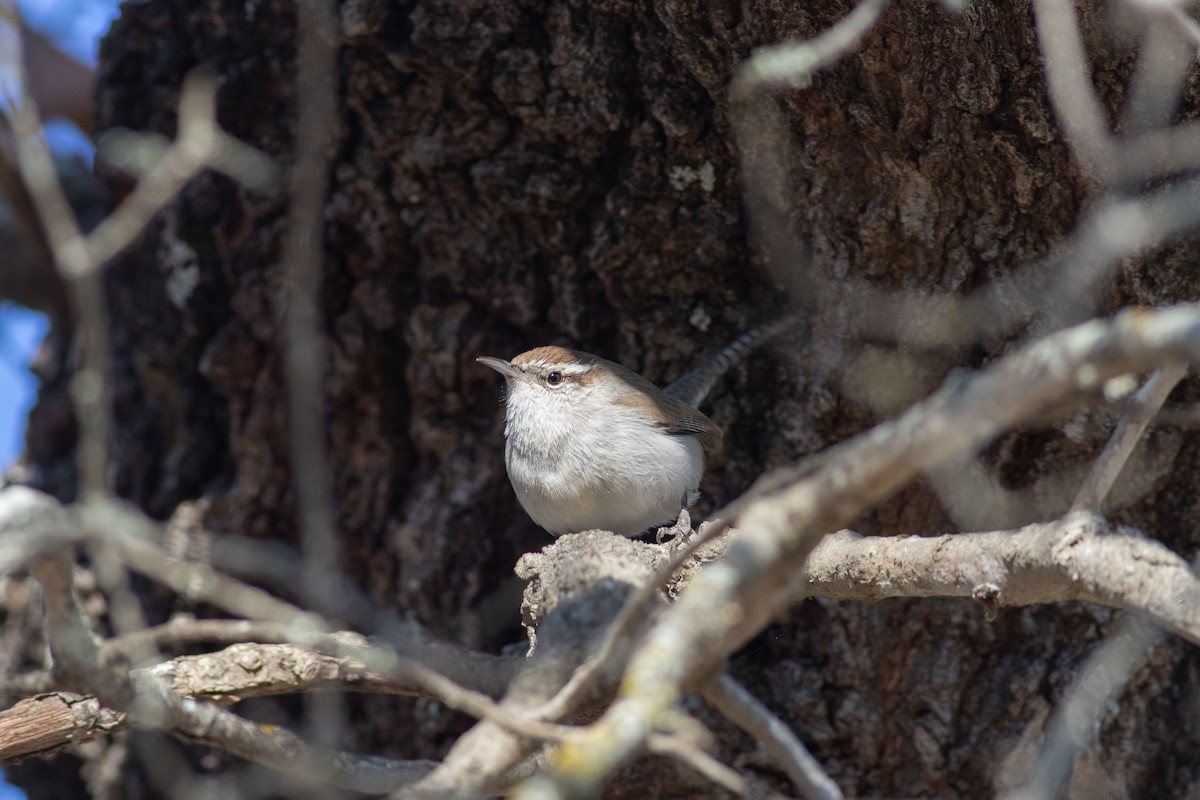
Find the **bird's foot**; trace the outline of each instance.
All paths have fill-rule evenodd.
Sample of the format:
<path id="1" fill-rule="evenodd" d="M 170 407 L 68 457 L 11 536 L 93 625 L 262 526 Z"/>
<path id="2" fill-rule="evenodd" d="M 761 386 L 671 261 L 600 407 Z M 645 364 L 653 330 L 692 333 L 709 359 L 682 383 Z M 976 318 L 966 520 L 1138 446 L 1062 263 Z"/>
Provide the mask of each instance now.
<path id="1" fill-rule="evenodd" d="M 677 520 L 672 526 L 664 526 L 657 529 L 655 539 L 657 544 L 663 544 L 665 540 L 672 539 L 672 550 L 681 542 L 685 542 L 693 533 L 689 511 L 685 506 L 680 512 Z"/>

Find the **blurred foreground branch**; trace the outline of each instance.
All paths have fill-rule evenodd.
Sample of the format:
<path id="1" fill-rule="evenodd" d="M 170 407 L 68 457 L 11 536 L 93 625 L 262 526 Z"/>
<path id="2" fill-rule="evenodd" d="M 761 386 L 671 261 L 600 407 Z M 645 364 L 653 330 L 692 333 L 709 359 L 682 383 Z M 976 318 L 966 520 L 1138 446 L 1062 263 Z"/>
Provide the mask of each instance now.
<path id="1" fill-rule="evenodd" d="M 921 472 L 953 456 L 979 448 L 1003 430 L 1127 372 L 1147 371 L 1175 362 L 1194 364 L 1200 361 L 1200 306 L 1186 305 L 1162 311 L 1129 310 L 1110 321 L 1093 321 L 1044 338 L 972 377 L 953 373 L 938 392 L 899 417 L 828 451 L 811 464 L 769 473 L 727 510 L 730 525 L 740 529 L 722 559 L 704 569 L 657 622 L 633 654 L 623 684 L 626 691 L 585 736 L 565 743 L 555 762 L 556 785 L 561 796 L 588 793 L 673 713 L 685 692 L 797 597 L 804 583 L 794 579 L 824 533 L 842 527 L 868 506 L 885 498 Z"/>

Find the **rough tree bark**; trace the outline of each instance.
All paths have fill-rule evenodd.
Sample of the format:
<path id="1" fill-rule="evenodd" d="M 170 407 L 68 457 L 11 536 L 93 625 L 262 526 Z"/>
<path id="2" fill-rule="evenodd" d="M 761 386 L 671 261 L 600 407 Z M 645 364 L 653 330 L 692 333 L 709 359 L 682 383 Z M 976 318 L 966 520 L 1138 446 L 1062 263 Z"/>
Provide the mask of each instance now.
<path id="1" fill-rule="evenodd" d="M 469 645 L 495 650 L 522 637 L 512 586 L 516 558 L 547 541 L 518 508 L 504 473 L 497 377 L 473 361 L 556 341 L 609 356 L 663 384 L 777 307 L 780 291 L 749 243 L 728 89 L 736 67 L 758 46 L 816 34 L 848 11 L 848 3 L 513 0 L 347 0 L 340 5 L 339 115 L 328 202 L 323 299 L 329 358 L 326 392 L 344 568 L 375 599 Z M 1077 221 L 1085 191 L 1052 119 L 1028 4 L 978 2 L 957 16 L 930 2 L 891 7 L 856 55 L 779 99 L 790 127 L 790 196 L 780 197 L 799 248 L 825 276 L 929 293 L 965 292 L 1051 254 Z M 121 494 L 162 519 L 186 502 L 206 531 L 294 541 L 277 316 L 285 208 L 210 174 L 197 181 L 108 276 L 118 373 L 114 482 Z M 850 796 L 986 796 L 1021 736 L 1041 726 L 1081 660 L 1111 625 L 1112 611 L 1078 603 L 1008 610 L 992 620 L 972 601 L 948 599 L 846 603 L 811 599 L 796 607 L 733 660 L 732 672 L 797 731 Z M 178 88 L 188 70 L 207 63 L 219 77 L 219 120 L 227 130 L 287 162 L 293 117 L 293 14 L 290 2 L 127 3 L 101 49 L 98 125 L 172 133 Z M 863 430 L 885 410 L 857 388 L 886 342 L 851 342 L 838 335 L 843 315 L 865 313 L 849 287 L 842 304 L 814 310 L 807 331 L 775 345 L 722 382 L 706 410 L 727 432 L 725 452 L 709 469 L 700 515 L 734 497 L 767 468 L 799 459 Z M 1181 796 L 1200 776 L 1194 713 L 1198 662 L 1193 646 L 1172 639 L 1157 647 L 1075 773 L 1074 796 Z M 1200 520 L 1193 484 L 1200 465 L 1198 440 L 1169 428 L 1153 433 L 1144 490 L 1115 515 L 1190 557 Z M 985 453 L 985 466 L 1005 490 L 1031 489 L 1045 476 L 1076 472 L 1102 449 L 1112 417 L 1093 411 L 1052 426 L 1006 435 Z M 408 701 L 369 697 L 353 747 L 408 758 L 436 758 L 465 721 Z M 29 437 L 31 482 L 68 499 L 74 491 L 65 375 L 49 374 Z M 1188 242 L 1125 265 L 1098 310 L 1195 298 L 1200 291 Z M 869 533 L 944 533 L 955 529 L 948 506 L 927 485 L 910 488 L 856 526 Z M 1133 63 L 1128 43 L 1111 37 L 1102 12 L 1087 6 L 1084 25 L 1100 95 L 1115 108 Z M 981 366 L 1007 350 L 1011 336 L 947 352 L 906 354 L 904 401 L 932 388 L 951 366 Z M 726 762 L 776 781 L 782 776 L 747 739 L 712 717 Z M 74 797 L 78 753 L 68 769 L 15 768 L 35 797 Z M 632 769 L 609 785 L 609 797 L 684 796 L 696 788 L 648 782 L 646 769 Z M 137 774 L 93 767 L 113 796 L 134 796 Z M 1069 503 L 1069 493 L 1026 513 L 1051 517 Z M 998 529 L 1028 520 L 1003 518 L 978 522 Z M 178 608 L 158 597 L 156 622 Z M 122 756 L 94 747 L 95 765 Z"/>

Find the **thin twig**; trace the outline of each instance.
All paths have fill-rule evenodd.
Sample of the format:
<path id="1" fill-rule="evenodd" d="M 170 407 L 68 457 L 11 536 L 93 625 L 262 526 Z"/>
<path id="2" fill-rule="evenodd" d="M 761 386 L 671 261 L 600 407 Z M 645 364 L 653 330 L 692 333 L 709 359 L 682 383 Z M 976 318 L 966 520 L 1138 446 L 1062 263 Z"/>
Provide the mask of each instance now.
<path id="1" fill-rule="evenodd" d="M 662 734 L 653 734 L 647 738 L 647 748 L 650 752 L 671 757 L 690 767 L 715 784 L 738 796 L 747 796 L 749 787 L 746 780 L 734 770 L 722 763 L 699 747 L 682 736 Z"/>
<path id="2" fill-rule="evenodd" d="M 1168 3 L 1153 9 L 1149 4 L 1142 7 L 1146 17 L 1136 69 L 1129 83 L 1123 117 L 1123 127 L 1126 133 L 1154 129 L 1169 125 L 1177 109 L 1188 73 L 1195 60 L 1195 50 L 1186 40 L 1177 21 L 1164 7 L 1175 7 Z"/>
<path id="3" fill-rule="evenodd" d="M 240 643 L 218 652 L 194 656 L 181 656 L 154 666 L 131 671 L 132 685 L 145 689 L 147 677 L 174 695 L 226 703 L 257 697 L 291 694 L 329 693 L 335 691 L 441 698 L 428 690 L 428 680 L 423 676 L 414 681 L 412 672 L 402 667 L 387 675 L 368 672 L 361 661 L 351 656 L 328 655 L 292 645 Z M 558 741 L 573 734 L 577 729 L 531 721 L 509 708 L 497 706 L 476 693 L 465 693 L 458 697 L 467 699 L 460 709 L 535 740 Z M 20 713 L 25 722 L 20 726 L 9 725 L 2 711 L 0 721 L 10 732 L 0 751 L 0 760 L 10 755 L 30 752 L 31 745 L 21 738 L 25 736 L 42 741 L 46 725 L 54 728 L 56 706 L 36 706 L 52 716 L 43 723 L 26 707 Z M 134 715 L 139 724 L 153 724 L 154 715 L 147 711 L 141 716 Z M 113 710 L 127 711 L 131 709 L 127 692 Z M 90 679 L 105 672 L 97 666 L 85 673 Z"/>
<path id="4" fill-rule="evenodd" d="M 106 640 L 100 644 L 100 657 L 102 663 L 150 648 L 161 649 L 165 647 L 203 643 L 232 644 L 250 642 L 263 644 L 278 643 L 298 644 L 296 638 L 303 638 L 305 645 L 322 652 L 335 651 L 341 644 L 334 636 L 296 637 L 288 625 L 276 623 L 245 620 L 213 619 L 176 619 L 161 625 L 146 628 Z"/>
<path id="5" fill-rule="evenodd" d="M 81 434 L 78 449 L 80 496 L 85 499 L 107 495 L 107 462 L 112 423 L 108 397 L 112 371 L 108 317 L 100 271 L 108 261 L 135 241 L 156 213 L 166 206 L 197 173 L 214 162 L 243 172 L 237 176 L 257 185 L 270 184 L 275 171 L 267 158 L 224 134 L 215 124 L 214 82 L 193 73 L 185 80 L 180 107 L 179 138 L 152 171 L 141 179 L 127 198 L 88 235 L 84 235 L 67 200 L 43 135 L 38 112 L 26 90 L 27 82 L 19 36 L 15 36 L 3 65 L 19 87 L 16 97 L 8 97 L 5 112 L 12 126 L 17 165 L 43 228 L 55 266 L 68 283 L 80 323 L 81 364 L 71 386 Z M 1 4 L 0 17 L 5 24 L 19 28 L 12 5 Z"/>
<path id="6" fill-rule="evenodd" d="M 72 566 L 68 557 L 60 555 L 37 561 L 31 565 L 30 571 L 41 586 L 46 609 L 46 632 L 55 664 L 55 672 L 65 676 L 73 688 L 94 691 L 104 671 L 100 668 L 98 647 L 78 605 L 73 588 L 71 574 Z"/>
<path id="7" fill-rule="evenodd" d="M 816 72 L 841 60 L 858 47 L 862 39 L 875 23 L 888 4 L 888 0 L 863 0 L 851 13 L 819 36 L 809 40 L 791 41 L 757 49 L 739 70 L 733 88 L 734 94 L 739 94 L 785 88 L 806 86 Z"/>
<path id="8" fill-rule="evenodd" d="M 300 644 L 330 643 L 328 626 L 322 619 L 282 601 L 265 592 L 218 573 L 209 566 L 175 560 L 151 542 L 157 535 L 157 524 L 130 507 L 117 503 L 93 503 L 84 507 L 92 529 L 105 532 L 96 543 L 108 547 L 126 566 L 197 601 L 209 602 L 241 616 L 280 626 L 277 632 Z M 383 646 L 357 646 L 339 643 L 336 654 L 360 659 L 367 669 L 413 681 L 451 708 L 486 719 L 530 737 L 542 739 L 558 739 L 566 733 L 564 729 L 507 711 L 480 692 L 467 689 L 433 669 Z M 46 522 L 66 526 L 73 517 L 46 495 L 19 486 L 0 491 L 0 531 L 11 530 L 15 537 L 25 526 L 41 533 Z M 55 602 L 64 602 L 62 567 L 45 567 L 43 577 L 51 581 Z M 70 623 L 69 607 L 61 606 L 56 630 L 74 631 L 80 624 Z M 95 676 L 86 665 L 77 670 L 95 679 L 110 672 L 98 669 Z M 69 638 L 59 649 L 73 653 L 75 638 Z M 86 662 L 100 664 L 99 653 L 92 653 Z M 440 664 L 443 654 L 434 653 Z M 24 559 L 34 557 L 23 552 Z"/>
<path id="9" fill-rule="evenodd" d="M 297 108 L 296 147 L 289 177 L 289 207 L 287 233 L 283 249 L 287 292 L 281 296 L 286 324 L 285 353 L 291 480 L 295 495 L 303 560 L 301 577 L 302 597 L 327 615 L 336 606 L 335 583 L 326 577 L 341 572 L 331 474 L 326 451 L 325 388 L 323 377 L 326 357 L 319 302 L 325 258 L 324 209 L 328 184 L 329 156 L 339 117 L 335 94 L 338 32 L 332 0 L 301 0 L 296 5 L 297 30 L 295 103 Z M 339 696 L 306 698 L 307 735 L 326 747 L 336 743 L 346 725 L 346 712 Z"/>
<path id="10" fill-rule="evenodd" d="M 727 718 L 744 730 L 778 761 L 793 783 L 807 800 L 842 800 L 843 796 L 838 786 L 825 772 L 819 763 L 790 729 L 732 677 L 726 673 L 706 685 L 701 691 L 702 696 Z"/>
<path id="11" fill-rule="evenodd" d="M 1155 3 L 1154 7 L 1169 16 L 1176 25 L 1180 35 L 1188 41 L 1194 49 L 1200 51 L 1200 25 L 1184 11 L 1181 6 L 1173 3 Z"/>
<path id="12" fill-rule="evenodd" d="M 94 270 L 100 268 L 135 242 L 155 216 L 173 200 L 196 175 L 219 162 L 227 168 L 227 174 L 249 187 L 264 191 L 272 190 L 279 173 L 274 163 L 259 151 L 244 144 L 225 133 L 216 123 L 216 79 L 204 69 L 195 69 L 185 77 L 180 94 L 177 138 L 152 168 L 138 180 L 132 192 L 86 237 L 87 269 Z"/>
<path id="13" fill-rule="evenodd" d="M 360 756 L 311 746 L 284 728 L 257 724 L 210 703 L 203 703 L 181 698 L 148 677 L 138 681 L 138 697 L 147 707 L 136 704 L 131 708 L 132 724 L 162 728 L 192 741 L 205 744 L 289 774 L 365 793 L 381 793 L 415 781 L 430 771 L 435 765 L 429 762 L 400 762 L 372 756 Z"/>
<path id="14" fill-rule="evenodd" d="M 1073 770 L 1076 754 L 1095 738 L 1096 724 L 1107 707 L 1141 664 L 1145 662 L 1149 651 L 1161 638 L 1161 630 L 1136 615 L 1129 615 L 1123 621 L 1121 627 L 1095 650 L 1082 666 L 1065 699 L 1060 703 L 1049 724 L 1045 741 L 1038 749 L 1040 754 L 1026 783 L 1008 795 L 1006 800 L 1049 800 L 1062 796 Z"/>
<path id="15" fill-rule="evenodd" d="M 1068 145 L 1086 173 L 1092 178 L 1102 182 L 1106 180 L 1111 169 L 1111 145 L 1106 114 L 1089 79 L 1090 72 L 1079 29 L 1076 9 L 1073 3 L 1062 0 L 1033 0 L 1037 34 L 1045 66 L 1047 87 L 1051 104 L 1058 118 Z"/>
<path id="16" fill-rule="evenodd" d="M 331 632 L 323 619 L 280 600 L 267 593 L 223 575 L 207 565 L 179 561 L 171 558 L 149 540 L 155 525 L 135 510 L 114 503 L 106 505 L 105 523 L 109 531 L 132 529 L 134 533 L 110 533 L 104 540 L 131 569 L 160 582 L 195 600 L 211 603 L 241 616 L 286 626 L 300 644 L 308 637 L 323 637 Z M 564 732 L 559 728 L 507 712 L 485 695 L 462 687 L 439 672 L 383 646 L 359 647 L 341 644 L 338 653 L 362 660 L 367 668 L 385 674 L 401 674 L 418 683 L 447 706 L 481 718 L 490 719 L 502 726 L 535 738 L 559 738 Z"/>
<path id="17" fill-rule="evenodd" d="M 1145 431 L 1173 389 L 1186 374 L 1186 368 L 1182 365 L 1168 365 L 1155 372 L 1135 394 L 1132 406 L 1118 424 L 1105 448 L 1094 464 L 1091 472 L 1078 493 L 1071 508 L 1073 512 L 1085 511 L 1099 512 L 1101 506 Z"/>
<path id="18" fill-rule="evenodd" d="M 296 150 L 290 172 L 288 230 L 283 252 L 288 292 L 281 296 L 286 324 L 285 350 L 291 466 L 304 560 L 301 581 L 305 593 L 323 613 L 331 606 L 329 573 L 337 573 L 339 561 L 331 477 L 326 452 L 325 390 L 323 376 L 326 357 L 319 303 L 324 262 L 324 206 L 328 183 L 328 158 L 338 115 L 335 100 L 336 27 L 329 0 L 303 0 L 297 4 L 298 37 L 295 97 L 297 105 Z"/>

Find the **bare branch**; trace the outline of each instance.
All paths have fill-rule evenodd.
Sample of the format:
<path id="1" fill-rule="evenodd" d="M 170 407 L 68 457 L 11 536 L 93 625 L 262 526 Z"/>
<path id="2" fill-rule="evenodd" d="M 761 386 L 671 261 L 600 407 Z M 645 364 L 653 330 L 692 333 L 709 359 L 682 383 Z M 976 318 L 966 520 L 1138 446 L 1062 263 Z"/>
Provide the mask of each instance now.
<path id="1" fill-rule="evenodd" d="M 216 81 L 206 70 L 200 69 L 187 74 L 181 90 L 177 139 L 150 170 L 140 177 L 133 190 L 116 209 L 87 236 L 87 269 L 98 269 L 135 242 L 155 216 L 173 200 L 193 178 L 206 168 L 220 165 L 237 170 L 230 175 L 247 186 L 268 192 L 274 187 L 278 172 L 273 162 L 260 152 L 232 138 L 219 127 L 216 121 Z M 128 147 L 131 143 L 127 138 L 124 143 Z"/>
<path id="2" fill-rule="evenodd" d="M 100 533 L 96 545 L 111 548 L 120 560 L 131 569 L 163 584 L 191 600 L 211 603 L 231 613 L 260 621 L 279 623 L 290 626 L 294 636 L 329 634 L 328 627 L 320 617 L 279 599 L 264 591 L 223 575 L 209 565 L 172 558 L 154 542 L 163 540 L 160 526 L 130 506 L 117 502 L 91 504 L 85 511 L 89 526 Z"/>
<path id="3" fill-rule="evenodd" d="M 827 775 L 818 762 L 790 729 L 742 686 L 726 673 L 701 689 L 702 696 L 725 716 L 753 737 L 780 765 L 806 800 L 842 800 L 843 795 L 835 782 Z"/>
<path id="4" fill-rule="evenodd" d="M 1168 365 L 1153 374 L 1135 396 L 1131 408 L 1121 420 L 1105 448 L 1094 465 L 1088 479 L 1080 489 L 1072 506 L 1072 511 L 1098 512 L 1144 432 L 1171 392 L 1186 373 L 1186 369 L 1178 365 Z"/>
<path id="5" fill-rule="evenodd" d="M 326 574 L 338 572 L 339 557 L 331 477 L 325 451 L 326 434 L 323 372 L 326 358 L 319 301 L 324 261 L 324 205 L 328 182 L 328 157 L 337 118 L 335 101 L 336 27 L 330 0 L 304 0 L 297 5 L 298 36 L 296 86 L 297 119 L 296 150 L 289 178 L 290 203 L 287 234 L 283 255 L 289 292 L 280 298 L 286 318 L 286 346 L 287 388 L 291 467 L 304 558 L 302 584 L 318 609 L 327 610 L 331 600 Z"/>
<path id="6" fill-rule="evenodd" d="M 1106 181 L 1112 162 L 1108 120 L 1090 81 L 1090 73 L 1079 29 L 1075 6 L 1063 0 L 1033 0 L 1038 40 L 1044 61 L 1049 97 L 1063 130 L 1064 137 L 1085 172 L 1094 179 Z"/>
<path id="7" fill-rule="evenodd" d="M 680 701 L 686 686 L 758 631 L 791 600 L 796 590 L 793 577 L 824 531 L 838 528 L 871 504 L 891 494 L 913 476 L 948 457 L 977 448 L 1006 427 L 1043 411 L 1080 389 L 1096 386 L 1121 373 L 1200 358 L 1200 306 L 1182 306 L 1164 311 L 1128 311 L 1109 322 L 1091 322 L 1046 338 L 1004 359 L 971 379 L 954 376 L 934 395 L 897 419 L 832 449 L 813 464 L 768 475 L 727 511 L 740 529 L 723 559 L 704 569 L 656 623 L 631 660 L 625 679 L 626 692 L 587 733 L 564 743 L 555 761 L 558 784 L 569 792 L 588 791 L 636 749 L 655 726 Z"/>
<path id="8" fill-rule="evenodd" d="M 377 757 L 361 756 L 312 747 L 285 729 L 255 724 L 215 705 L 181 698 L 148 677 L 138 681 L 137 701 L 130 710 L 132 724 L 158 727 L 197 743 L 204 744 L 289 774 L 362 792 L 381 793 L 415 781 L 430 771 L 434 765 L 429 762 L 399 762 Z"/>
<path id="9" fill-rule="evenodd" d="M 42 135 L 38 113 L 25 89 L 28 84 L 20 44 L 11 48 L 0 48 L 0 57 L 7 53 L 5 67 L 20 86 L 18 97 L 7 97 L 4 111 L 12 128 L 18 168 L 44 231 L 56 268 L 68 283 L 75 309 L 80 318 L 81 364 L 72 386 L 80 430 L 77 458 L 82 497 L 103 496 L 106 492 L 106 470 L 111 421 L 107 406 L 108 381 L 111 369 L 111 360 L 107 312 L 99 280 L 89 266 L 86 242 L 60 183 L 47 145 Z M 19 27 L 13 5 L 1 4 L 0 15 L 5 24 L 15 29 Z"/>
<path id="10" fill-rule="evenodd" d="M 845 530 L 825 537 L 810 555 L 801 595 L 842 600 L 876 600 L 893 597 L 971 597 L 982 602 L 991 614 L 1001 607 L 1080 600 L 1146 613 L 1163 626 L 1192 642 L 1200 645 L 1200 585 L 1187 563 L 1156 541 L 1128 528 L 1113 530 L 1099 517 L 1077 513 L 1060 522 L 1038 523 L 1018 530 L 936 536 L 863 537 Z"/>
<path id="11" fill-rule="evenodd" d="M 1148 652 L 1162 637 L 1159 629 L 1132 614 L 1124 620 L 1120 629 L 1097 648 L 1082 666 L 1066 697 L 1051 719 L 1045 741 L 1038 749 L 1041 753 L 1027 782 L 1006 796 L 1006 800 L 1049 800 L 1060 797 L 1071 775 L 1076 753 L 1094 739 L 1096 722 L 1139 666 L 1145 662 Z"/>
<path id="12" fill-rule="evenodd" d="M 1158 5 L 1145 4 L 1142 9 L 1146 16 L 1137 67 L 1128 87 L 1128 98 L 1123 116 L 1123 127 L 1127 133 L 1156 128 L 1169 125 L 1178 107 L 1188 70 L 1194 64 L 1196 51 L 1188 42 L 1186 34 L 1171 11 L 1179 13 L 1179 9 L 1171 3 Z"/>
<path id="13" fill-rule="evenodd" d="M 262 644 L 281 643 L 293 643 L 294 636 L 288 626 L 275 623 L 244 620 L 176 618 L 164 624 L 136 631 L 106 640 L 100 646 L 101 661 L 106 662 L 150 649 L 160 649 L 176 645 L 188 645 L 202 642 L 231 644 L 253 642 Z M 324 637 L 313 637 L 306 639 L 307 645 L 321 652 L 331 652 L 341 645 L 335 635 Z"/>
<path id="14" fill-rule="evenodd" d="M 51 496 L 23 486 L 9 486 L 0 490 L 0 574 L 8 573 L 26 566 L 35 559 L 58 553 L 62 548 L 83 540 L 84 534 L 79 525 L 77 514 L 65 508 Z"/>
<path id="15" fill-rule="evenodd" d="M 1176 24 L 1179 34 L 1196 50 L 1200 50 L 1200 25 L 1183 10 L 1183 4 L 1166 3 L 1161 5 L 1161 10 Z"/>
<path id="16" fill-rule="evenodd" d="M 74 688 L 91 688 L 100 675 L 99 652 L 96 642 L 78 606 L 71 580 L 71 563 L 66 557 L 59 556 L 34 562 L 30 570 L 41 586 L 46 607 L 46 629 L 51 652 L 55 660 L 55 669 L 63 674 Z"/>
<path id="17" fill-rule="evenodd" d="M 863 0 L 849 15 L 819 36 L 810 40 L 785 42 L 777 45 L 758 48 L 743 65 L 735 79 L 733 91 L 738 94 L 784 88 L 806 86 L 816 72 L 835 63 L 854 51 L 888 5 L 888 0 Z"/>
<path id="18" fill-rule="evenodd" d="M 654 734 L 647 738 L 647 747 L 650 752 L 671 757 L 687 765 L 717 785 L 739 796 L 747 796 L 749 787 L 746 780 L 734 770 L 723 764 L 692 742 L 681 736 L 675 735 Z"/>
<path id="19" fill-rule="evenodd" d="M 19 35 L 12 40 L 17 46 L 4 49 L 4 66 L 15 78 L 19 94 L 9 98 L 4 111 L 12 127 L 17 165 L 42 226 L 56 269 L 67 280 L 80 322 L 81 364 L 72 384 L 80 432 L 78 451 L 79 478 L 82 498 L 103 497 L 107 492 L 107 463 L 112 421 L 108 406 L 111 360 L 107 311 L 99 272 L 106 262 L 134 241 L 154 215 L 171 201 L 188 180 L 205 167 L 214 154 L 238 150 L 237 164 L 254 163 L 257 178 L 272 174 L 268 160 L 247 155 L 252 151 L 221 134 L 214 121 L 210 87 L 207 94 L 194 77 L 185 84 L 185 102 L 180 111 L 181 140 L 169 150 L 157 169 L 143 179 L 127 199 L 90 234 L 85 237 L 66 198 L 42 131 L 38 111 L 27 90 L 28 82 Z M 0 7 L 3 22 L 18 31 L 21 25 L 12 6 L 5 4 Z"/>
<path id="20" fill-rule="evenodd" d="M 28 757 L 48 755 L 70 744 L 90 739 L 121 727 L 125 718 L 124 714 L 102 706 L 95 697 L 63 692 L 49 692 L 19 702 L 0 713 L 0 763 L 14 763 Z"/>
<path id="21" fill-rule="evenodd" d="M 598 532 L 564 535 L 540 553 L 526 554 L 518 564 L 518 575 L 528 581 L 523 608 L 526 617 L 536 616 L 537 641 L 532 653 L 500 704 L 514 713 L 528 715 L 541 714 L 547 702 L 571 679 L 619 614 L 630 608 L 634 587 L 643 587 L 654 580 L 665 549 Z M 440 767 L 412 790 L 411 797 L 456 797 L 468 791 L 492 795 L 507 790 L 516 780 L 527 776 L 540 743 L 485 720 L 458 739 Z M 592 713 L 611 697 L 629 641 L 624 641 L 614 659 L 606 662 L 590 691 L 579 694 L 563 714 Z M 649 616 L 638 614 L 638 621 L 644 625 Z M 577 730 L 567 739 L 582 735 Z M 657 587 L 650 590 L 657 597 Z"/>
<path id="22" fill-rule="evenodd" d="M 310 645 L 331 633 L 322 619 L 282 601 L 263 591 L 223 575 L 207 565 L 175 560 L 149 541 L 157 526 L 137 512 L 117 504 L 108 504 L 104 509 L 102 530 L 111 531 L 103 540 L 132 569 L 164 584 L 193 599 L 211 603 L 232 613 L 286 627 L 290 641 L 303 645 Z M 481 667 L 493 669 L 492 677 L 507 678 L 509 669 L 499 660 L 470 657 L 460 648 L 425 643 L 410 638 L 403 656 L 384 646 L 360 647 L 341 646 L 340 653 L 362 659 L 369 669 L 381 672 L 405 671 L 415 680 L 425 682 L 429 690 L 453 708 L 485 716 L 491 713 L 491 704 L 482 696 L 464 689 L 437 671 L 415 660 L 427 657 L 440 668 L 451 667 L 446 672 L 457 677 L 479 676 Z M 111 533 L 122 529 L 130 530 L 134 535 Z M 488 681 L 493 690 L 497 683 Z"/>
<path id="23" fill-rule="evenodd" d="M 616 667 L 622 650 L 628 646 L 630 637 L 636 628 L 645 622 L 648 610 L 657 602 L 661 602 L 663 589 L 672 579 L 698 552 L 725 532 L 726 526 L 718 523 L 702 527 L 701 532 L 684 546 L 676 548 L 666 563 L 659 568 L 650 579 L 639 584 L 614 620 L 608 625 L 598 648 L 571 675 L 568 681 L 547 701 L 537 709 L 534 715 L 541 720 L 557 720 L 562 718 L 588 694 L 594 690 L 601 676 Z"/>
<path id="24" fill-rule="evenodd" d="M 156 525 L 135 511 L 120 504 L 93 503 L 85 508 L 92 525 L 107 532 L 100 541 L 129 566 L 184 593 L 250 617 L 267 620 L 279 627 L 275 632 L 301 644 L 331 644 L 323 621 L 266 593 L 219 574 L 209 566 L 173 560 L 149 541 L 156 536 Z M 535 738 L 558 738 L 565 732 L 559 727 L 540 723 L 497 706 L 483 694 L 465 688 L 413 658 L 399 656 L 391 649 L 338 642 L 337 655 L 360 659 L 366 668 L 425 688 L 423 692 L 454 708 L 495 722 L 501 726 Z M 513 663 L 495 659 L 482 660 L 459 649 L 433 644 L 427 645 L 415 637 L 409 637 L 407 655 L 442 666 L 453 663 L 447 674 L 477 678 L 494 693 L 507 684 Z M 23 524 L 37 530 L 42 523 L 64 518 L 60 524 L 67 526 L 71 518 L 49 497 L 22 487 L 13 487 L 0 493 L 0 511 L 9 508 L 8 522 L 0 512 L 0 530 L 10 527 L 19 532 Z M 64 631 L 59 648 L 70 654 L 77 637 L 65 635 L 79 626 L 70 624 L 69 607 L 63 605 L 55 618 L 60 620 L 52 630 Z M 84 664 L 77 672 L 88 680 L 89 687 L 112 673 Z M 43 576 L 53 588 L 52 598 L 63 598 L 60 568 L 54 567 Z M 95 651 L 86 664 L 98 664 Z M 146 636 L 156 638 L 164 634 L 153 631 Z M 131 638 L 122 643 L 128 650 Z"/>
<path id="25" fill-rule="evenodd" d="M 288 773 L 312 777 L 327 767 L 333 771 L 320 779 L 360 791 L 389 792 L 424 775 L 434 766 L 426 761 L 412 765 L 345 754 L 329 754 L 307 745 L 289 732 L 266 730 L 205 704 L 180 699 L 177 695 L 229 703 L 253 697 L 331 690 L 433 697 L 422 686 L 407 679 L 402 671 L 393 676 L 371 674 L 355 658 L 324 655 L 290 645 L 266 645 L 243 643 L 217 653 L 180 657 L 148 669 L 133 670 L 130 681 L 139 690 L 127 714 L 101 707 L 95 698 L 56 693 L 25 700 L 0 715 L 0 762 L 46 753 L 73 741 L 83 740 L 126 724 L 157 727 Z M 570 733 L 570 729 L 531 722 L 476 697 L 464 710 L 482 710 L 485 717 L 528 736 L 557 739 Z M 307 763 L 289 764 L 291 757 L 302 758 Z"/>

